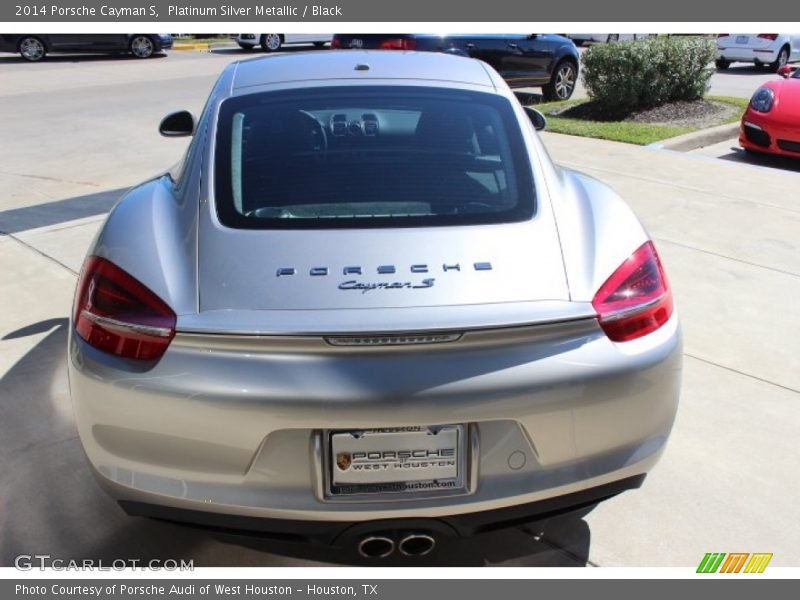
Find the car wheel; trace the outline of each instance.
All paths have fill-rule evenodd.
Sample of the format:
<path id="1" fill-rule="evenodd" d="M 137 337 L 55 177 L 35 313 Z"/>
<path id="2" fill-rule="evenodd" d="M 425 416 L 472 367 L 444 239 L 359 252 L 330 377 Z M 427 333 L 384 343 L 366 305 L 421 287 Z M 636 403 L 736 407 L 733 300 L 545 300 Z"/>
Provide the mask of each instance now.
<path id="1" fill-rule="evenodd" d="M 609 34 L 607 40 L 607 42 L 615 42 L 619 41 L 620 34 L 616 33 L 618 34 Z"/>
<path id="2" fill-rule="evenodd" d="M 19 53 L 26 61 L 35 62 L 44 58 L 46 54 L 46 49 L 42 41 L 34 37 L 24 37 L 19 44 Z"/>
<path id="3" fill-rule="evenodd" d="M 732 62 L 728 60 L 723 58 L 720 58 L 715 61 L 716 68 L 720 70 L 724 70 L 728 68 Z"/>
<path id="4" fill-rule="evenodd" d="M 562 60 L 556 67 L 549 83 L 543 86 L 543 94 L 545 99 L 549 101 L 559 101 L 569 99 L 574 91 L 577 80 L 577 69 L 574 63 L 569 60 Z"/>
<path id="5" fill-rule="evenodd" d="M 789 57 L 789 48 L 785 45 L 780 51 L 777 58 L 774 62 L 769 65 L 772 70 L 776 72 L 782 67 L 788 63 Z"/>
<path id="6" fill-rule="evenodd" d="M 274 52 L 280 49 L 282 42 L 280 34 L 264 34 L 261 38 L 261 46 L 264 51 L 269 52 Z"/>
<path id="7" fill-rule="evenodd" d="M 149 58 L 154 54 L 155 48 L 153 41 L 149 37 L 142 35 L 138 35 L 133 38 L 130 43 L 130 52 L 137 58 Z"/>

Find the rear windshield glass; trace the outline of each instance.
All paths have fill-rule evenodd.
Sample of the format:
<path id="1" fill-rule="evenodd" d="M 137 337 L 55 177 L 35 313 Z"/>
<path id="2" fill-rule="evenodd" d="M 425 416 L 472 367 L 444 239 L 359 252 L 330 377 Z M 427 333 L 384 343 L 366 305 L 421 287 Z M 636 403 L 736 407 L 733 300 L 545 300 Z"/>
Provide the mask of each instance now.
<path id="1" fill-rule="evenodd" d="M 534 189 L 530 164 L 515 114 L 508 99 L 490 94 L 434 88 L 376 87 L 317 88 L 254 94 L 228 99 L 221 105 L 216 139 L 215 192 L 218 215 L 224 225 L 240 228 L 353 228 L 487 224 L 528 220 L 534 213 Z"/>

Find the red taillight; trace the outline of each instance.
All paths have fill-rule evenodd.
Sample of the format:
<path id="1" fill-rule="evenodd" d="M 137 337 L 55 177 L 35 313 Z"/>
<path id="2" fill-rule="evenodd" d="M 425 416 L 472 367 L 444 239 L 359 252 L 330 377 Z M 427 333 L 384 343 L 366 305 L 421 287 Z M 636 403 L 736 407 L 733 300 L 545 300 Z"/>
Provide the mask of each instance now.
<path id="1" fill-rule="evenodd" d="M 634 340 L 657 329 L 667 322 L 673 311 L 672 295 L 660 261 L 652 242 L 646 242 L 624 262 L 599 289 L 592 302 L 593 306 L 597 312 L 600 325 L 608 337 L 613 341 L 620 342 Z"/>
<path id="2" fill-rule="evenodd" d="M 383 41 L 380 45 L 380 49 L 399 50 L 415 50 L 416 46 L 416 40 L 412 39 L 406 39 L 398 38 L 396 39 L 390 39 Z"/>
<path id="3" fill-rule="evenodd" d="M 77 334 L 89 344 L 103 351 L 122 357 L 143 360 L 155 360 L 163 355 L 175 334 L 176 315 L 169 306 L 140 282 L 106 259 L 90 255 L 85 261 L 77 287 L 74 307 L 73 320 Z"/>
<path id="4" fill-rule="evenodd" d="M 758 34 L 757 37 L 763 39 L 765 39 L 773 41 L 777 39 L 778 35 L 779 34 L 770 33 L 766 33 L 768 34 Z"/>
<path id="5" fill-rule="evenodd" d="M 338 49 L 342 48 L 342 46 L 341 39 L 337 37 L 333 37 L 330 44 L 330 48 L 333 49 Z"/>

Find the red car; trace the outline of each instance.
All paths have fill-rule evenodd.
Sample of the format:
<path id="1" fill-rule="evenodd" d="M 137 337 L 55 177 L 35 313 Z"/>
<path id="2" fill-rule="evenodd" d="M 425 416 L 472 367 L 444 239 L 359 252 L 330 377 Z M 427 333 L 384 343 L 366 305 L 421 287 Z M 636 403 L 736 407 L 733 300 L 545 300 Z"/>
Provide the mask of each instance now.
<path id="1" fill-rule="evenodd" d="M 741 121 L 739 143 L 745 150 L 771 153 L 789 156 L 800 157 L 800 69 L 796 66 L 785 65 L 777 72 L 783 78 L 768 82 L 756 90 Z"/>

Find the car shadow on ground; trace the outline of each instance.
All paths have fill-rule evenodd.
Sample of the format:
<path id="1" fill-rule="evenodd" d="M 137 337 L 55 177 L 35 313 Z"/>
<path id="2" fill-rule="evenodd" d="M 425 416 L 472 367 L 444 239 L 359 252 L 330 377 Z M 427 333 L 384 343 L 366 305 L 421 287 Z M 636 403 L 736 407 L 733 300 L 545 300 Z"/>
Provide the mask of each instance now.
<path id="1" fill-rule="evenodd" d="M 468 539 L 454 539 L 441 542 L 431 554 L 423 558 L 391 557 L 379 560 L 360 558 L 354 548 L 339 549 L 194 528 L 183 525 L 126 516 L 116 503 L 101 491 L 88 468 L 74 423 L 66 373 L 67 318 L 57 318 L 30 324 L 2 337 L 6 342 L 40 335 L 40 341 L 0 378 L 0 506 L 0 566 L 11 566 L 19 555 L 45 554 L 65 560 L 100 559 L 105 565 L 119 559 L 143 561 L 174 559 L 192 560 L 195 566 L 306 566 L 339 565 L 473 566 L 488 565 L 527 566 L 586 566 L 591 535 L 584 517 L 588 510 L 572 513 L 529 526 L 484 534 Z"/>
<path id="2" fill-rule="evenodd" d="M 777 75 L 774 70 L 767 65 L 762 65 L 758 66 L 750 63 L 734 63 L 726 69 L 717 69 L 717 73 L 747 76 L 760 76 L 772 74 Z"/>
<path id="3" fill-rule="evenodd" d="M 208 51 L 214 54 L 227 55 L 237 55 L 243 57 L 253 57 L 295 53 L 313 51 L 323 51 L 331 49 L 329 45 L 322 47 L 317 47 L 312 44 L 296 44 L 281 47 L 277 53 L 266 52 L 257 47 L 251 50 L 247 50 L 243 49 L 238 46 L 227 46 L 214 48 L 212 43 L 212 47 Z"/>
<path id="4" fill-rule="evenodd" d="M 117 188 L 100 192 L 16 208 L 0 211 L 0 234 L 13 234 L 37 228 L 54 225 L 73 220 L 107 214 L 129 188 Z"/>
<path id="5" fill-rule="evenodd" d="M 515 96 L 523 106 L 529 106 L 544 103 L 544 98 L 542 94 L 534 91 L 530 91 L 529 87 L 524 89 L 517 89 L 513 91 Z"/>
<path id="6" fill-rule="evenodd" d="M 776 155 L 754 152 L 747 152 L 737 146 L 731 146 L 730 152 L 718 157 L 719 159 L 750 165 L 800 173 L 800 158 L 795 158 L 786 156 Z"/>
<path id="7" fill-rule="evenodd" d="M 0 56 L 0 65 L 12 64 L 29 65 L 35 65 L 55 63 L 78 63 L 101 62 L 118 62 L 129 61 L 134 62 L 167 58 L 167 54 L 163 52 L 153 54 L 150 58 L 145 59 L 141 59 L 129 54 L 81 54 L 47 54 L 45 58 L 37 62 L 33 62 L 23 59 L 19 54 L 9 55 Z"/>

